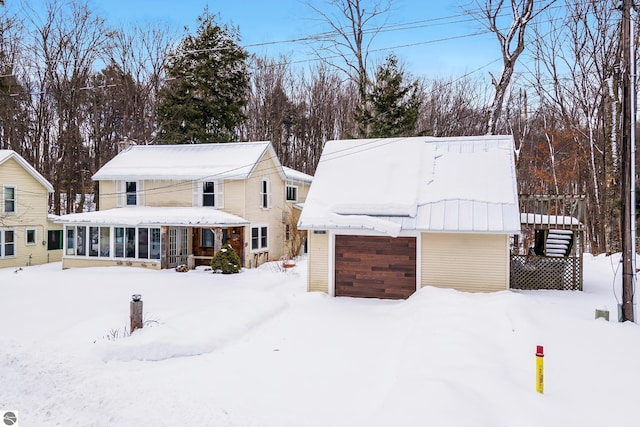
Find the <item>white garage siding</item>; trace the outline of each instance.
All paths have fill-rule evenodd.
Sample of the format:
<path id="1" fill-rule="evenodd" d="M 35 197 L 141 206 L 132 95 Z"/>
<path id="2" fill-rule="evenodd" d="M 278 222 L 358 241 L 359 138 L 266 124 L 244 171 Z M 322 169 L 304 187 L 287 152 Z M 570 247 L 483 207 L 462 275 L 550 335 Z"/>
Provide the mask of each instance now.
<path id="1" fill-rule="evenodd" d="M 476 292 L 488 292 L 505 290 L 509 288 L 509 236 L 496 234 L 423 233 L 421 251 L 421 285 L 445 288 L 453 288 L 461 291 Z"/>
<path id="2" fill-rule="evenodd" d="M 329 285 L 328 281 L 329 275 L 329 233 L 323 234 L 315 234 L 313 230 L 308 231 L 308 291 L 329 292 Z"/>

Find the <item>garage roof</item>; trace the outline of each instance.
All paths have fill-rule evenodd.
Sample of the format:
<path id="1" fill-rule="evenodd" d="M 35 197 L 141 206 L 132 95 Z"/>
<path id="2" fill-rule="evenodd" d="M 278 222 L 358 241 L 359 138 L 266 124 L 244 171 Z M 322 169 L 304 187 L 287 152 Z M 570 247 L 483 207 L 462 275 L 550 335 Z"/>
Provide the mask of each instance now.
<path id="1" fill-rule="evenodd" d="M 520 225 L 512 136 L 477 136 L 444 138 L 424 137 L 328 141 L 325 146 L 298 225 L 302 229 L 368 229 L 394 236 L 405 230 L 488 233 L 519 233 Z"/>

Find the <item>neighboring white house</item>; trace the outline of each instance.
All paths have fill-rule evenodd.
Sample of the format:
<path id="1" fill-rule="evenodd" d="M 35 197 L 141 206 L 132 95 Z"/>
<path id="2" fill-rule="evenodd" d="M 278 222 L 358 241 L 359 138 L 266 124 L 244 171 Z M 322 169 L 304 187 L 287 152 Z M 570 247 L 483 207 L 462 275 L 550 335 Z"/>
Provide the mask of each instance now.
<path id="1" fill-rule="evenodd" d="M 15 151 L 3 149 L 0 153 L 0 218 L 0 267 L 14 267 L 40 264 L 56 261 L 60 261 L 62 253 L 62 227 L 52 222 L 48 212 L 48 202 L 49 194 L 53 192 L 53 186 L 31 165 Z"/>
<path id="2" fill-rule="evenodd" d="M 127 265 L 154 268 L 171 268 L 181 264 L 206 264 L 222 245 L 228 243 L 235 249 L 245 267 L 253 267 L 270 260 L 277 260 L 287 254 L 289 209 L 294 203 L 304 202 L 310 177 L 282 167 L 270 141 L 257 142 L 172 145 L 132 145 L 102 167 L 93 177 L 99 184 L 99 211 L 65 215 L 58 220 L 65 225 L 63 268 L 105 265 Z"/>
<path id="3" fill-rule="evenodd" d="M 331 141 L 326 143 L 298 224 L 298 228 L 308 230 L 308 289 L 338 296 L 356 296 L 386 298 L 406 298 L 422 286 L 437 286 L 469 291 L 495 291 L 509 288 L 510 236 L 520 233 L 520 223 L 512 136 L 479 136 L 447 138 L 422 137 Z"/>

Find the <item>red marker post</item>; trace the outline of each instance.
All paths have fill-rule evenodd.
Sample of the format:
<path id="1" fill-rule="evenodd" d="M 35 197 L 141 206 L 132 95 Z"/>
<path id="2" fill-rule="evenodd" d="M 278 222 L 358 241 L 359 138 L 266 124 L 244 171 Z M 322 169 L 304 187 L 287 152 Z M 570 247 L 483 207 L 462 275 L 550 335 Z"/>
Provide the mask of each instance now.
<path id="1" fill-rule="evenodd" d="M 538 345 L 536 351 L 536 391 L 541 394 L 545 393 L 544 392 L 544 365 L 543 361 L 544 359 L 544 355 L 543 346 Z"/>

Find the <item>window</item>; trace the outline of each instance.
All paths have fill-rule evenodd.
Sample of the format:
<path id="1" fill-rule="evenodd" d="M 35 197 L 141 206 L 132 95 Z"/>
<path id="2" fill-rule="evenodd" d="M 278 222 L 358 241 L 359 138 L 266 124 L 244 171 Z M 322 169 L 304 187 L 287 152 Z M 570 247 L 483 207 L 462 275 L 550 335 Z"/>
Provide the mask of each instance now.
<path id="1" fill-rule="evenodd" d="M 107 227 L 68 226 L 66 230 L 67 242 L 67 255 L 86 256 L 108 258 L 112 257 L 121 258 L 160 259 L 161 243 L 161 237 L 160 228 Z M 50 237 L 50 245 L 56 240 Z M 62 236 L 62 231 L 58 231 L 60 240 Z M 111 234 L 114 234 L 112 247 Z"/>
<path id="2" fill-rule="evenodd" d="M 259 227 L 252 227 L 251 232 L 251 246 L 252 250 L 262 250 L 268 248 L 268 227 L 264 226 Z"/>
<path id="3" fill-rule="evenodd" d="M 217 180 L 213 181 L 193 181 L 193 197 L 192 204 L 193 206 L 208 207 L 213 207 L 219 209 L 223 208 L 224 202 L 224 197 L 223 192 L 224 184 L 224 180 Z"/>
<path id="4" fill-rule="evenodd" d="M 125 245 L 125 235 L 123 227 L 114 227 L 114 253 L 115 257 L 120 258 L 124 257 Z"/>
<path id="5" fill-rule="evenodd" d="M 89 237 L 90 241 L 89 250 L 89 256 L 98 256 L 99 252 L 99 228 L 97 227 L 89 227 Z"/>
<path id="6" fill-rule="evenodd" d="M 75 245 L 76 241 L 75 236 L 75 227 L 71 226 L 66 229 L 67 239 L 67 255 L 73 255 L 75 252 Z"/>
<path id="7" fill-rule="evenodd" d="M 138 228 L 138 258 L 148 259 L 149 251 L 149 228 Z"/>
<path id="8" fill-rule="evenodd" d="M 130 258 L 135 258 L 136 229 L 134 228 L 114 227 L 114 253 L 116 258 L 121 258 L 125 257 Z"/>
<path id="9" fill-rule="evenodd" d="M 26 229 L 26 245 L 35 245 L 36 243 L 37 238 L 37 234 L 35 229 Z"/>
<path id="10" fill-rule="evenodd" d="M 284 224 L 284 240 L 287 241 L 291 240 L 291 225 L 289 224 Z"/>
<path id="11" fill-rule="evenodd" d="M 15 187 L 11 186 L 3 186 L 3 213 L 7 214 L 16 212 L 16 191 Z"/>
<path id="12" fill-rule="evenodd" d="M 47 235 L 47 250 L 58 250 L 63 249 L 63 230 L 48 230 Z"/>
<path id="13" fill-rule="evenodd" d="M 0 258 L 5 257 L 12 257 L 16 255 L 15 250 L 15 230 L 11 229 L 4 229 L 0 228 Z"/>
<path id="14" fill-rule="evenodd" d="M 137 258 L 142 259 L 160 259 L 160 228 L 138 228 L 138 249 L 138 253 Z"/>
<path id="15" fill-rule="evenodd" d="M 271 208 L 271 188 L 269 179 L 266 178 L 261 180 L 260 204 L 261 208 L 268 209 L 266 208 Z"/>
<path id="16" fill-rule="evenodd" d="M 86 240 L 87 232 L 85 226 L 78 226 L 76 233 L 76 241 L 77 245 L 76 250 L 76 255 L 81 256 L 86 256 Z"/>
<path id="17" fill-rule="evenodd" d="M 267 231 L 267 227 L 261 227 L 261 249 L 266 249 L 268 246 L 268 240 Z"/>
<path id="18" fill-rule="evenodd" d="M 136 206 L 137 204 L 137 182 L 133 181 L 135 182 L 126 182 L 125 184 L 126 198 L 126 205 L 129 206 Z"/>
<path id="19" fill-rule="evenodd" d="M 298 194 L 297 192 L 298 188 L 297 186 L 287 185 L 286 188 L 286 201 L 298 202 Z"/>
<path id="20" fill-rule="evenodd" d="M 200 246 L 204 248 L 213 248 L 214 246 L 214 234 L 212 230 L 208 228 L 202 228 L 201 231 L 201 239 Z"/>
<path id="21" fill-rule="evenodd" d="M 100 242 L 99 244 L 100 252 L 99 256 L 104 257 L 110 257 L 110 227 L 100 227 Z"/>
<path id="22" fill-rule="evenodd" d="M 150 259 L 160 259 L 160 228 L 151 228 L 150 251 Z"/>
<path id="23" fill-rule="evenodd" d="M 125 231 L 126 240 L 126 244 L 125 257 L 128 258 L 136 258 L 136 228 L 126 228 Z"/>
<path id="24" fill-rule="evenodd" d="M 215 182 L 208 181 L 203 183 L 202 206 L 206 206 L 215 207 L 216 205 Z"/>

